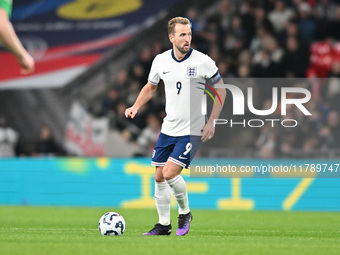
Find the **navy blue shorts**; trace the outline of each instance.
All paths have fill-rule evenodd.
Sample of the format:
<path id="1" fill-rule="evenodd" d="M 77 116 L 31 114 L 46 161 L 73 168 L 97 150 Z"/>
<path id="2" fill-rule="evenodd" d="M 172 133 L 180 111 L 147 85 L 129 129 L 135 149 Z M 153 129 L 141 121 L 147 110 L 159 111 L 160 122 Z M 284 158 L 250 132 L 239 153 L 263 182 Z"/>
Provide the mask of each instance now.
<path id="1" fill-rule="evenodd" d="M 161 132 L 153 152 L 152 159 L 152 165 L 157 166 L 164 166 L 167 160 L 171 161 L 183 167 L 188 168 L 192 159 L 193 159 L 201 144 L 201 136 L 192 136 L 188 135 L 175 137 L 166 135 Z"/>

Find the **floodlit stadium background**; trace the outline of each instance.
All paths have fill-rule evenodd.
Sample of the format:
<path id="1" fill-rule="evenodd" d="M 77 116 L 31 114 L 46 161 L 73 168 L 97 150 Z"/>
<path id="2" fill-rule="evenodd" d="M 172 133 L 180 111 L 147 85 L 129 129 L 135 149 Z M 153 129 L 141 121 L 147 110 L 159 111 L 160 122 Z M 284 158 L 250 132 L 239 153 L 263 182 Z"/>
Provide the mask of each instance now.
<path id="1" fill-rule="evenodd" d="M 193 24 L 193 48 L 202 51 L 215 60 L 222 77 L 250 78 L 299 77 L 340 78 L 340 6 L 338 1 L 193 1 L 156 0 L 142 1 L 126 1 L 118 6 L 104 5 L 98 0 L 92 7 L 82 2 L 56 1 L 31 1 L 15 0 L 12 21 L 19 37 L 37 61 L 37 70 L 32 76 L 20 77 L 14 57 L 4 51 L 0 51 L 0 115 L 3 123 L 0 129 L 0 194 L 0 205 L 40 205 L 97 206 L 132 208 L 154 208 L 153 191 L 153 168 L 150 164 L 151 152 L 159 134 L 161 121 L 164 116 L 164 100 L 162 84 L 151 101 L 141 109 L 134 120 L 124 119 L 124 109 L 133 103 L 146 80 L 154 56 L 171 47 L 167 37 L 167 21 L 174 16 L 187 16 Z M 293 159 L 296 164 L 306 163 L 310 159 L 337 164 L 340 156 L 340 126 L 339 113 L 340 80 L 336 79 L 330 84 L 315 83 L 308 88 L 313 95 L 309 106 L 313 111 L 313 117 L 299 118 L 299 127 L 289 132 L 279 132 L 266 126 L 255 130 L 232 128 L 226 133 L 225 148 L 203 155 L 212 160 L 215 156 L 241 166 L 246 160 L 272 162 L 278 159 Z M 187 181 L 191 208 L 214 209 L 340 211 L 340 179 L 304 178 L 300 176 L 293 178 L 190 178 L 189 171 L 182 173 Z M 270 87 L 259 87 L 255 94 L 260 108 L 267 109 Z M 228 94 L 226 107 L 232 107 L 232 99 Z M 41 137 L 49 137 L 50 130 L 52 141 Z"/>

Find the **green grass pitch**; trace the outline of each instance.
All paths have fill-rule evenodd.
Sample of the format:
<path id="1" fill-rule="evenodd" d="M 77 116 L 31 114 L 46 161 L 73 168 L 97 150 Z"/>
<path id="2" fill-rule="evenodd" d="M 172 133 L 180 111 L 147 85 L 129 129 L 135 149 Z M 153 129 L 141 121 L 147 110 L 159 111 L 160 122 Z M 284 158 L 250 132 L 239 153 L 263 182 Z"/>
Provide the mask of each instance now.
<path id="1" fill-rule="evenodd" d="M 197 210 L 192 211 L 194 219 L 189 234 L 183 237 L 178 237 L 173 233 L 169 236 L 142 236 L 141 234 L 149 229 L 156 223 L 158 218 L 156 210 L 143 210 L 100 208 L 60 207 L 30 207 L 0 206 L 0 255 L 45 254 L 49 255 L 106 254 L 227 254 L 328 254 L 340 254 L 340 213 L 298 212 L 242 211 L 219 211 Z M 101 236 L 97 228 L 99 218 L 107 211 L 116 211 L 123 215 L 126 221 L 126 232 L 121 236 Z M 177 224 L 177 212 L 172 210 L 173 231 L 175 232 Z"/>

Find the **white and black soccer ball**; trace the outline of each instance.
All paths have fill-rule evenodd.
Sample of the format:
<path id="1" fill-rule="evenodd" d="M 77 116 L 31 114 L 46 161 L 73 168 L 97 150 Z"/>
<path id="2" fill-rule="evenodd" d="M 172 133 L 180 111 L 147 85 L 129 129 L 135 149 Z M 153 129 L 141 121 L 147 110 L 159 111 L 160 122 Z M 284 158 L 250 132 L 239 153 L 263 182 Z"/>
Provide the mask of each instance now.
<path id="1" fill-rule="evenodd" d="M 113 212 L 108 212 L 103 215 L 100 219 L 98 224 L 99 230 L 102 235 L 121 235 L 124 233 L 126 224 L 124 219 L 119 213 Z"/>

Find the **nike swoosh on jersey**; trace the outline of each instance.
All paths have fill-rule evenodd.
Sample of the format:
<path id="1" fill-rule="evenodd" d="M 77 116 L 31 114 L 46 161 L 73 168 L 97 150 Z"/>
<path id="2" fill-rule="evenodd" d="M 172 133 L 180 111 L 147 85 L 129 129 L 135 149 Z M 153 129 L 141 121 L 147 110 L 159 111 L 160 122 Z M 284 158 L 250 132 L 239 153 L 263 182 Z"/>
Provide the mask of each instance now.
<path id="1" fill-rule="evenodd" d="M 167 74 L 168 73 L 172 71 L 164 72 L 163 70 L 163 74 Z"/>
<path id="2" fill-rule="evenodd" d="M 180 154 L 179 158 L 182 159 L 188 159 L 186 157 L 182 157 Z"/>

